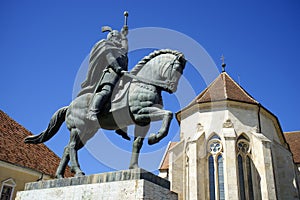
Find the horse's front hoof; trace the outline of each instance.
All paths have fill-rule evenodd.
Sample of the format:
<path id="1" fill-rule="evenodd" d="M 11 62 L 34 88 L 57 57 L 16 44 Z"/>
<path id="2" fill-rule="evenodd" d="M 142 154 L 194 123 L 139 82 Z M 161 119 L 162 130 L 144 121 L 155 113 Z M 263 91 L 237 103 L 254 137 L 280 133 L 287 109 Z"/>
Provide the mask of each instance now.
<path id="1" fill-rule="evenodd" d="M 156 134 L 151 134 L 148 139 L 148 144 L 151 145 L 152 145 L 158 142 L 158 140 L 156 136 Z"/>

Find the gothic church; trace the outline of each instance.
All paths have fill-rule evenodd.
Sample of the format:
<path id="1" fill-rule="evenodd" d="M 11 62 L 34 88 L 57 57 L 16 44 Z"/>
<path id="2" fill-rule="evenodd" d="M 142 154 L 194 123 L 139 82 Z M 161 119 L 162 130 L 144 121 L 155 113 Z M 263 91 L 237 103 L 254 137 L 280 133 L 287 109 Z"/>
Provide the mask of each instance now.
<path id="1" fill-rule="evenodd" d="M 196 199 L 202 200 L 229 199 L 251 200 L 284 199 L 299 199 L 299 172 L 293 160 L 293 156 L 282 130 L 277 117 L 264 107 L 251 96 L 224 71 L 210 84 L 210 85 L 187 106 L 175 115 L 180 126 L 180 141 L 170 143 L 160 165 L 160 176 L 169 179 L 171 183 L 171 190 L 178 193 L 179 199 L 191 200 Z"/>

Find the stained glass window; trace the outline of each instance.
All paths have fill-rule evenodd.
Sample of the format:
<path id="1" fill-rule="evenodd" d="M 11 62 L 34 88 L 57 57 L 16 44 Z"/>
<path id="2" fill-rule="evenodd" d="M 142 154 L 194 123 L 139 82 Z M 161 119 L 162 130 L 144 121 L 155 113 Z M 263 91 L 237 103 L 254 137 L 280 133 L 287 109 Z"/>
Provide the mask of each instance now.
<path id="1" fill-rule="evenodd" d="M 240 198 L 241 200 L 245 200 L 246 199 L 245 194 L 245 190 L 244 177 L 244 173 L 243 160 L 241 155 L 238 155 L 238 161 L 239 177 L 239 184 L 240 194 Z"/>
<path id="2" fill-rule="evenodd" d="M 250 200 L 254 199 L 253 185 L 252 174 L 252 165 L 251 156 L 250 141 L 243 135 L 238 138 L 237 145 L 238 156 L 237 157 L 238 161 L 239 189 L 240 199 L 243 200 Z"/>
<path id="3" fill-rule="evenodd" d="M 212 155 L 210 156 L 209 157 L 209 186 L 210 200 L 215 200 L 215 176 L 214 163 L 214 159 Z"/>
<path id="4" fill-rule="evenodd" d="M 222 155 L 219 155 L 218 158 L 218 179 L 219 195 L 219 199 L 221 200 L 225 200 L 224 182 L 224 178 L 223 165 L 223 159 Z"/>
<path id="5" fill-rule="evenodd" d="M 252 175 L 252 171 L 251 160 L 248 155 L 246 158 L 246 165 L 247 169 L 248 185 L 249 199 L 254 199 L 253 190 Z"/>
<path id="6" fill-rule="evenodd" d="M 221 200 L 225 199 L 224 178 L 224 173 L 223 158 L 222 153 L 223 149 L 220 137 L 216 136 L 218 135 L 213 135 L 210 139 L 208 143 L 208 149 L 209 155 L 208 159 L 209 179 L 209 195 L 210 195 L 209 199 L 212 200 L 220 199 Z"/>

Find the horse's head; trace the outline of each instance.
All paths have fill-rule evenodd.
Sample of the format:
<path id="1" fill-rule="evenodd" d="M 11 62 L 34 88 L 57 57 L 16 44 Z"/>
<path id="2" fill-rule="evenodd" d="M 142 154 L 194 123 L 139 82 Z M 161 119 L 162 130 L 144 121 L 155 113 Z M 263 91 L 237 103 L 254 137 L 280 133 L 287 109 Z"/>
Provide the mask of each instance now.
<path id="1" fill-rule="evenodd" d="M 185 59 L 183 54 L 177 51 L 171 51 L 173 52 L 166 54 L 161 55 L 164 56 L 165 63 L 163 63 L 163 68 L 162 66 L 160 75 L 161 73 L 162 80 L 165 80 L 166 84 L 165 90 L 169 92 L 169 93 L 173 93 L 176 92 L 179 80 L 182 74 L 186 63 L 186 59 Z"/>
<path id="2" fill-rule="evenodd" d="M 146 56 L 132 69 L 130 73 L 134 75 L 139 75 L 140 77 L 144 77 L 149 80 L 146 81 L 144 78 L 144 82 L 152 84 L 162 88 L 162 89 L 171 93 L 175 92 L 177 89 L 178 82 L 183 72 L 186 62 L 184 56 L 181 52 L 173 50 L 167 49 L 163 49 L 161 50 L 157 50 Z"/>

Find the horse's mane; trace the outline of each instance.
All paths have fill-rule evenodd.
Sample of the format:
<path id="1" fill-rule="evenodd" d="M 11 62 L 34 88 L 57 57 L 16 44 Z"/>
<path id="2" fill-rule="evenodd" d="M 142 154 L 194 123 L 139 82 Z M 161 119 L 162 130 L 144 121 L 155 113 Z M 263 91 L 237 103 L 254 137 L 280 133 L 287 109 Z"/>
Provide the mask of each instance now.
<path id="1" fill-rule="evenodd" d="M 182 56 L 184 59 L 184 55 L 180 52 L 176 50 L 166 49 L 162 49 L 160 50 L 156 50 L 148 55 L 149 56 L 145 56 L 142 60 L 138 62 L 130 72 L 132 74 L 136 75 L 146 63 L 155 57 L 160 55 L 163 54 L 168 54 L 168 53 L 172 54 L 176 56 Z"/>

